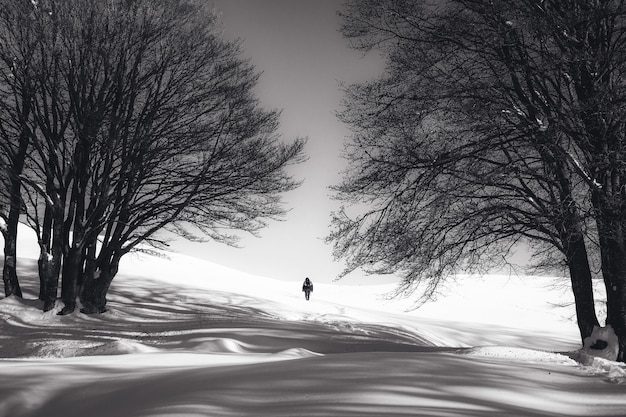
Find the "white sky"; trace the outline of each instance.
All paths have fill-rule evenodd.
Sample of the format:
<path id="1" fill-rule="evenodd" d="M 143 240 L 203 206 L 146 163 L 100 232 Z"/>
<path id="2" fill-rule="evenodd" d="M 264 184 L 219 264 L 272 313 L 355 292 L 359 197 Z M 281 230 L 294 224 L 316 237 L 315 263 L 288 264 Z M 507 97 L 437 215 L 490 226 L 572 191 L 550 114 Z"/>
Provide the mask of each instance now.
<path id="1" fill-rule="evenodd" d="M 245 247 L 238 249 L 212 243 L 178 245 L 177 250 L 208 260 L 248 272 L 280 279 L 304 279 L 307 275 L 314 281 L 330 282 L 343 270 L 343 263 L 332 261 L 332 247 L 322 242 L 329 230 L 330 212 L 339 206 L 329 198 L 329 186 L 338 182 L 343 163 L 339 155 L 349 130 L 334 117 L 342 98 L 339 81 L 362 81 L 376 76 L 382 68 L 382 63 L 375 57 L 363 57 L 361 53 L 350 49 L 338 31 L 340 20 L 336 13 L 341 4 L 341 0 L 215 0 L 215 7 L 222 12 L 225 37 L 243 39 L 244 54 L 262 74 L 257 92 L 262 104 L 270 108 L 282 109 L 281 132 L 285 140 L 290 141 L 297 137 L 308 137 L 308 144 L 305 151 L 309 157 L 308 162 L 293 169 L 294 176 L 305 181 L 301 188 L 284 196 L 290 210 L 284 222 L 274 223 L 261 232 L 261 238 L 246 237 L 239 243 Z M 357 276 L 350 276 L 345 281 L 356 282 Z"/>

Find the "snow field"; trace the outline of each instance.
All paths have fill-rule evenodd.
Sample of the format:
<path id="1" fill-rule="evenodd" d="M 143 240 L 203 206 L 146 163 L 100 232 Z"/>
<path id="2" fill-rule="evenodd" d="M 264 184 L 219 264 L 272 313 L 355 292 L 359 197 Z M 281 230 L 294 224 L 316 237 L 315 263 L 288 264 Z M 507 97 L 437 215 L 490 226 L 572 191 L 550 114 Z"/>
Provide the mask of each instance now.
<path id="1" fill-rule="evenodd" d="M 408 310 L 411 300 L 388 300 L 385 296 L 394 286 L 364 286 L 317 282 L 310 302 L 304 300 L 299 279 L 286 282 L 255 276 L 173 253 L 168 259 L 139 255 L 126 258 L 110 292 L 108 313 L 98 315 L 42 313 L 36 296 L 35 257 L 22 255 L 20 262 L 26 299 L 4 298 L 0 303 L 0 417 L 75 416 L 412 416 L 626 416 L 626 367 L 581 350 L 568 293 L 547 277 L 461 277 L 434 301 L 417 310 Z"/>

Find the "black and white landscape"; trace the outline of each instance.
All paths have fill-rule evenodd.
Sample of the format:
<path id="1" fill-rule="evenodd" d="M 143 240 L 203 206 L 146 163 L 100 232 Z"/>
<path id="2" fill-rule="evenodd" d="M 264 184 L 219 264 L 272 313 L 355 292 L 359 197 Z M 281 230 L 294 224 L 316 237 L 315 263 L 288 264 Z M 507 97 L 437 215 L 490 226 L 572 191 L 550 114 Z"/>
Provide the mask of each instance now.
<path id="1" fill-rule="evenodd" d="M 172 252 L 168 259 L 143 255 L 128 256 L 112 289 L 106 313 L 94 316 L 77 313 L 58 317 L 55 309 L 44 314 L 34 292 L 27 290 L 24 300 L 9 298 L 0 300 L 0 417 L 40 416 L 338 416 L 622 416 L 626 409 L 626 368 L 619 363 L 577 352 L 580 344 L 569 293 L 554 277 L 463 276 L 436 300 L 409 312 L 410 301 L 383 297 L 394 285 L 353 285 L 317 283 L 308 303 L 300 290 L 301 282 L 286 282 L 250 275 Z M 32 271 L 21 271 L 36 280 L 36 253 L 22 253 L 23 265 L 32 264 Z"/>

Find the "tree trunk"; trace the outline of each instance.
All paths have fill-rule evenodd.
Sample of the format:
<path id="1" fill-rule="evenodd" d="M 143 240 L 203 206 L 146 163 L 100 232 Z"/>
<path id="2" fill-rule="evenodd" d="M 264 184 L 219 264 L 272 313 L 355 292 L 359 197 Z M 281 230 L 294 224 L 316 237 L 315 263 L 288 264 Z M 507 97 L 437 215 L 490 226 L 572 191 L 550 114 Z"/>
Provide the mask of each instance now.
<path id="1" fill-rule="evenodd" d="M 15 153 L 9 152 L 10 165 L 8 190 L 9 194 L 9 211 L 7 221 L 7 230 L 3 232 L 5 240 L 4 257 L 3 278 L 6 296 L 15 295 L 22 298 L 22 292 L 19 283 L 17 272 L 17 264 L 16 247 L 19 219 L 22 206 L 22 181 L 19 176 L 23 173 L 27 153 L 29 148 L 29 137 L 26 129 L 22 129 L 18 138 L 18 145 Z M 21 111 L 19 114 L 20 121 L 25 120 L 30 113 L 29 96 L 24 94 L 21 98 Z M 30 84 L 25 79 L 23 84 Z M 27 92 L 22 89 L 22 93 Z"/>
<path id="2" fill-rule="evenodd" d="M 38 270 L 40 283 L 39 294 L 38 298 L 43 301 L 47 300 L 46 299 L 48 280 L 47 278 L 49 273 L 50 263 L 50 255 L 47 244 L 40 243 L 40 253 L 38 261 Z"/>
<path id="3" fill-rule="evenodd" d="M 13 295 L 20 297 L 22 297 L 21 286 L 20 288 L 16 267 L 16 250 L 17 230 L 8 225 L 7 232 L 3 234 L 5 242 L 4 251 L 4 258 L 3 277 L 5 293 L 6 297 Z"/>
<path id="4" fill-rule="evenodd" d="M 62 285 L 62 299 L 64 307 L 59 314 L 63 315 L 72 313 L 76 306 L 76 300 L 78 296 L 79 280 L 82 281 L 85 261 L 85 229 L 84 225 L 86 192 L 89 175 L 89 160 L 90 142 L 88 132 L 83 132 L 74 152 L 75 177 L 73 185 L 65 234 L 67 251 L 63 266 Z M 70 227 L 73 228 L 70 242 Z M 91 123 L 86 126 L 92 127 Z"/>
<path id="5" fill-rule="evenodd" d="M 593 287 L 593 281 L 583 230 L 582 222 L 572 188 L 571 180 L 569 175 L 566 156 L 559 153 L 557 157 L 550 160 L 550 156 L 544 154 L 544 158 L 554 164 L 554 171 L 558 180 L 560 203 L 563 211 L 557 226 L 562 244 L 565 250 L 570 276 L 572 290 L 575 302 L 577 322 L 582 342 L 592 334 L 594 327 L 600 325 L 596 314 Z"/>
<path id="6" fill-rule="evenodd" d="M 116 255 L 111 257 L 100 258 L 98 271 L 93 275 L 86 275 L 81 294 L 81 302 L 83 307 L 80 311 L 86 314 L 91 314 L 102 313 L 106 311 L 106 305 L 107 301 L 106 297 L 112 281 L 118 271 L 120 257 Z"/>
<path id="7" fill-rule="evenodd" d="M 63 266 L 62 279 L 61 298 L 64 304 L 63 309 L 57 314 L 62 315 L 70 314 L 75 310 L 78 293 L 78 281 L 83 271 L 83 251 L 79 248 L 73 247 L 69 249 L 67 256 L 64 258 Z"/>
<path id="8" fill-rule="evenodd" d="M 63 255 L 63 227 L 62 222 L 55 220 L 54 221 L 52 236 L 52 258 L 48 262 L 48 266 L 46 269 L 46 274 L 44 278 L 46 290 L 43 311 L 48 311 L 54 308 L 58 293 L 58 284 L 61 267 L 61 262 Z"/>
<path id="9" fill-rule="evenodd" d="M 61 260 L 59 254 L 55 255 L 53 250 L 52 258 L 46 262 L 46 268 L 42 271 L 46 274 L 43 278 L 45 290 L 43 312 L 52 310 L 55 307 L 58 290 L 58 280 Z"/>
<path id="10" fill-rule="evenodd" d="M 6 229 L 3 234 L 5 242 L 4 251 L 4 257 L 3 278 L 6 296 L 15 295 L 22 298 L 22 293 L 19 282 L 17 272 L 17 237 L 21 203 L 21 181 L 19 176 L 23 169 L 24 161 L 14 162 L 10 175 L 9 194 L 10 192 L 9 211 L 7 221 Z M 20 145 L 17 158 L 26 156 L 27 142 Z"/>
<path id="11" fill-rule="evenodd" d="M 574 296 L 578 328 L 581 336 L 581 340 L 584 344 L 584 339 L 592 334 L 594 326 L 599 326 L 599 322 L 596 314 L 593 290 L 593 283 L 584 240 L 582 234 L 571 238 L 567 244 L 568 260 L 572 290 Z"/>
<path id="12" fill-rule="evenodd" d="M 9 189 L 10 196 L 9 211 L 6 228 L 3 234 L 5 242 L 4 251 L 4 257 L 3 278 L 6 296 L 15 295 L 22 298 L 22 294 L 17 273 L 17 238 L 21 201 L 21 182 L 18 175 L 20 174 L 15 172 L 19 169 L 21 173 L 21 167 L 14 167 L 11 174 Z"/>
<path id="13" fill-rule="evenodd" d="M 47 285 L 48 270 L 50 267 L 49 262 L 51 258 L 50 248 L 52 221 L 52 212 L 50 207 L 46 206 L 39 244 L 40 250 L 40 254 L 38 262 L 38 267 L 40 284 L 39 293 L 39 300 L 46 301 Z"/>
<path id="14" fill-rule="evenodd" d="M 611 325 L 618 338 L 619 344 L 618 361 L 622 362 L 626 362 L 626 250 L 624 242 L 610 237 L 600 238 L 604 241 L 602 245 L 602 267 L 607 297 L 607 319 L 606 324 Z"/>
<path id="15" fill-rule="evenodd" d="M 96 261 L 97 247 L 97 243 L 96 239 L 91 239 L 86 249 L 85 264 L 84 272 L 78 281 L 79 293 L 81 292 L 84 285 L 85 281 L 89 279 L 94 280 L 97 266 Z"/>
<path id="16" fill-rule="evenodd" d="M 601 254 L 601 267 L 604 280 L 607 298 L 607 317 L 606 324 L 611 326 L 617 335 L 619 344 L 618 361 L 626 362 L 626 247 L 624 229 L 624 224 L 622 220 L 621 197 L 619 183 L 612 175 L 607 175 L 602 188 L 595 191 L 591 199 L 598 214 L 596 217 Z"/>

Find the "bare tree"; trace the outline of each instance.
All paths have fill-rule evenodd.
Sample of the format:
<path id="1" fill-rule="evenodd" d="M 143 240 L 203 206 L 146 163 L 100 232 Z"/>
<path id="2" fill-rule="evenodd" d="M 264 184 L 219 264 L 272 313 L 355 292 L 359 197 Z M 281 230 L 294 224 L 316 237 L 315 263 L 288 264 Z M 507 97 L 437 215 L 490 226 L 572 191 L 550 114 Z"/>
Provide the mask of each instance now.
<path id="1" fill-rule="evenodd" d="M 241 59 L 238 45 L 220 40 L 216 18 L 203 2 L 171 1 L 102 2 L 84 0 L 40 2 L 33 6 L 33 18 L 41 30 L 38 60 L 41 73 L 36 91 L 31 141 L 36 151 L 23 180 L 29 185 L 28 201 L 30 222 L 39 230 L 40 243 L 48 261 L 44 309 L 53 308 L 60 271 L 56 262 L 62 256 L 62 314 L 73 312 L 79 295 L 85 313 L 105 312 L 106 295 L 123 256 L 132 250 L 164 244 L 158 233 L 166 228 L 190 238 L 196 232 L 229 243 L 229 228 L 255 232 L 269 219 L 279 219 L 284 212 L 279 195 L 299 185 L 284 171 L 288 165 L 302 161 L 303 139 L 283 145 L 276 134 L 279 112 L 263 110 L 252 93 L 258 77 L 250 63 Z"/>
<path id="2" fill-rule="evenodd" d="M 34 73 L 31 55 L 31 48 L 36 42 L 32 27 L 27 23 L 26 12 L 27 6 L 18 3 L 9 8 L 4 0 L 0 5 L 0 161 L 2 161 L 0 180 L 0 215 L 3 225 L 1 231 L 5 242 L 3 275 L 5 295 L 22 296 L 16 269 L 17 230 L 23 204 L 21 197 L 22 185 L 20 180 L 29 146 L 29 133 L 24 121 L 28 119 L 32 111 L 33 79 Z"/>
<path id="3" fill-rule="evenodd" d="M 369 84 L 347 86 L 346 110 L 339 116 L 355 130 L 345 155 L 352 164 L 338 189 L 338 196 L 349 202 L 374 203 L 374 208 L 354 217 L 338 212 L 332 236 L 337 256 L 349 259 L 349 269 L 364 267 L 377 272 L 404 272 L 406 286 L 424 283 L 427 295 L 451 272 L 489 265 L 502 259 L 510 246 L 522 238 L 552 249 L 539 255 L 560 253 L 570 273 L 582 339 L 598 324 L 595 312 L 588 252 L 589 242 L 599 242 L 604 280 L 614 297 L 607 322 L 617 330 L 623 359 L 625 332 L 621 284 L 626 274 L 620 274 L 619 237 L 607 230 L 619 231 L 624 219 L 601 204 L 610 200 L 613 208 L 623 205 L 614 185 L 621 182 L 622 150 L 616 136 L 623 134 L 620 78 L 623 65 L 623 4 L 609 1 L 591 7 L 585 2 L 532 2 L 445 1 L 432 4 L 389 0 L 385 2 L 348 2 L 342 32 L 358 49 L 384 51 L 389 65 L 384 77 Z M 607 122 L 602 133 L 596 128 Z"/>

